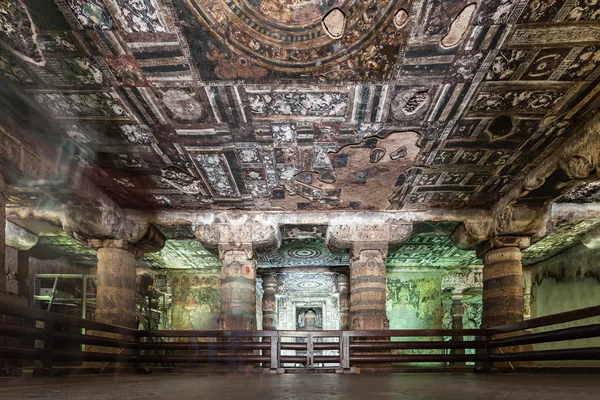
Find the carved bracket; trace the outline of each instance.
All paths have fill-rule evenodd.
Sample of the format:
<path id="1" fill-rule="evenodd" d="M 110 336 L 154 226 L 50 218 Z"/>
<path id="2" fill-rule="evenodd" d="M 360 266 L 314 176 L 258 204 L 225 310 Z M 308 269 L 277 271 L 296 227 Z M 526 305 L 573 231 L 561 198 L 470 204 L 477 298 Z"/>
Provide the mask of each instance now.
<path id="1" fill-rule="evenodd" d="M 327 230 L 326 239 L 327 246 L 334 251 L 350 251 L 354 254 L 367 249 L 378 249 L 385 252 L 396 249 L 409 238 L 412 231 L 412 224 L 405 221 L 395 221 L 381 224 L 359 224 L 337 225 L 330 225 Z"/>
<path id="2" fill-rule="evenodd" d="M 195 230 L 195 234 L 198 240 L 206 247 L 210 249 L 218 250 L 222 259 L 224 252 L 234 250 L 242 250 L 247 252 L 249 259 L 254 257 L 254 252 L 271 252 L 279 248 L 281 244 L 281 234 L 278 226 L 251 219 L 246 216 L 232 216 L 226 219 L 228 220 L 218 221 L 224 218 L 220 218 L 212 224 L 205 224 L 196 226 Z"/>
<path id="3" fill-rule="evenodd" d="M 63 228 L 67 234 L 92 248 L 109 247 L 114 246 L 125 249 L 139 256 L 145 253 L 160 251 L 164 246 L 166 239 L 160 230 L 153 225 L 141 219 L 135 218 L 115 208 L 103 207 L 80 207 L 64 206 L 64 216 L 62 220 Z"/>
<path id="4" fill-rule="evenodd" d="M 550 209 L 548 206 L 541 207 L 509 206 L 500 213 L 493 216 L 486 220 L 476 221 L 466 221 L 457 226 L 451 235 L 451 239 L 454 245 L 462 249 L 473 249 L 487 241 L 505 236 L 544 236 Z"/>

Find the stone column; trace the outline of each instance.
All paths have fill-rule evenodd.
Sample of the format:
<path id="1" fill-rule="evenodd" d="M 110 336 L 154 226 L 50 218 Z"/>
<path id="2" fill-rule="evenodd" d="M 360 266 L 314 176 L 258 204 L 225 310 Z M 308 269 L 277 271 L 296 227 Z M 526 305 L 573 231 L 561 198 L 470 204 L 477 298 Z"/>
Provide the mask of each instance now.
<path id="1" fill-rule="evenodd" d="M 3 175 L 0 172 L 0 292 L 6 291 L 7 283 L 5 265 L 5 259 L 6 255 L 5 248 L 5 234 L 6 216 L 5 193 L 5 184 Z"/>
<path id="2" fill-rule="evenodd" d="M 265 274 L 263 277 L 263 297 L 262 301 L 263 317 L 263 330 L 277 330 L 276 299 L 276 293 L 278 285 L 278 276 L 275 274 Z"/>
<path id="3" fill-rule="evenodd" d="M 227 330 L 252 330 L 256 329 L 256 272 L 257 262 L 254 253 L 247 251 L 231 249 L 221 252 L 222 269 L 221 270 L 221 312 L 219 321 L 220 329 Z"/>
<path id="4" fill-rule="evenodd" d="M 343 250 L 350 251 L 350 330 L 380 330 L 389 328 L 389 322 L 386 315 L 386 274 L 385 261 L 389 247 L 399 246 L 409 237 L 412 230 L 412 225 L 403 221 L 393 220 L 395 221 L 386 221 L 379 224 L 365 224 L 357 222 L 347 225 L 332 225 L 327 228 L 327 245 L 335 251 Z"/>
<path id="5" fill-rule="evenodd" d="M 399 246 L 409 237 L 412 230 L 412 225 L 402 221 L 386 221 L 380 224 L 366 224 L 356 223 L 352 225 L 332 225 L 327 228 L 327 245 L 335 251 L 344 250 L 350 250 L 350 298 L 349 321 L 351 330 L 382 330 L 389 329 L 389 321 L 386 314 L 386 271 L 385 262 L 389 247 Z M 357 366 L 365 370 L 384 371 L 390 368 L 392 364 L 359 363 Z M 354 350 L 353 355 L 380 355 L 389 354 L 389 351 Z M 363 341 L 387 340 L 382 338 L 362 338 Z"/>
<path id="6" fill-rule="evenodd" d="M 524 319 L 531 319 L 532 295 L 532 283 L 531 281 L 532 277 L 532 273 L 531 268 L 523 269 L 523 315 Z"/>
<path id="7" fill-rule="evenodd" d="M 344 274 L 339 274 L 337 277 L 337 288 L 339 296 L 340 318 L 341 316 L 340 327 L 341 330 L 348 330 L 350 326 L 350 296 L 349 279 L 348 275 Z"/>
<path id="8" fill-rule="evenodd" d="M 257 262 L 256 255 L 257 251 L 269 251 L 278 247 L 281 241 L 279 230 L 276 226 L 265 224 L 260 221 L 251 220 L 246 216 L 224 216 L 218 216 L 218 220 L 209 225 L 201 225 L 196 227 L 196 236 L 205 247 L 218 250 L 222 262 L 221 277 L 221 314 L 219 320 L 219 328 L 223 330 L 256 330 L 256 274 Z"/>
<path id="9" fill-rule="evenodd" d="M 478 250 L 478 256 L 482 256 L 484 265 L 483 272 L 483 304 L 482 327 L 489 328 L 523 321 L 523 282 L 522 278 L 521 249 L 529 246 L 529 238 L 521 237 L 498 237 L 491 240 Z"/>
<path id="10" fill-rule="evenodd" d="M 452 329 L 455 330 L 459 329 L 463 329 L 463 324 L 464 306 L 462 301 L 463 297 L 462 292 L 454 292 L 452 294 L 451 317 L 452 315 Z M 455 354 L 457 355 L 465 353 L 464 349 L 452 349 L 451 354 Z M 463 336 L 453 336 L 452 339 L 454 341 L 463 341 Z M 460 363 L 454 363 L 455 365 Z"/>
<path id="11" fill-rule="evenodd" d="M 98 259 L 96 278 L 97 298 L 95 321 L 135 329 L 137 328 L 136 303 L 136 271 L 135 267 L 137 254 L 136 249 L 123 240 L 105 240 L 97 243 L 98 251 L 97 255 Z"/>
<path id="12" fill-rule="evenodd" d="M 378 330 L 389 329 L 389 321 L 386 314 L 386 275 L 385 260 L 387 256 L 387 249 L 381 248 L 361 248 L 353 250 L 350 264 L 350 314 L 349 318 L 352 330 Z"/>

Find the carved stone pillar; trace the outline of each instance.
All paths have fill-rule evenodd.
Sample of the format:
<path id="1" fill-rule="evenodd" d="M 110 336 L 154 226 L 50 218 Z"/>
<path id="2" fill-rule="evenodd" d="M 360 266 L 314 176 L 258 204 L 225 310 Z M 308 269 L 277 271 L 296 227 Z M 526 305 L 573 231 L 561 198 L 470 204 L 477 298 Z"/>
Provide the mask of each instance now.
<path id="1" fill-rule="evenodd" d="M 63 229 L 71 236 L 90 247 L 98 250 L 97 280 L 96 284 L 97 290 L 96 321 L 104 323 L 118 325 L 130 328 L 137 328 L 136 320 L 136 299 L 135 290 L 136 276 L 135 267 L 136 259 L 142 257 L 145 253 L 158 251 L 163 248 L 166 240 L 163 234 L 157 228 L 143 220 L 139 220 L 132 216 L 113 206 L 80 207 L 65 205 L 64 212 Z"/>
<path id="2" fill-rule="evenodd" d="M 345 274 L 339 274 L 337 277 L 337 288 L 339 296 L 340 318 L 340 330 L 346 330 L 350 329 L 350 296 L 349 277 Z"/>
<path id="3" fill-rule="evenodd" d="M 276 293 L 278 285 L 278 276 L 275 274 L 267 274 L 263 276 L 263 297 L 262 301 L 263 315 L 263 330 L 277 330 L 276 299 Z"/>
<path id="4" fill-rule="evenodd" d="M 456 292 L 452 294 L 452 303 L 451 307 L 452 325 L 452 329 L 455 330 L 463 329 L 463 322 L 464 306 L 462 301 L 463 297 L 462 292 Z M 454 349 L 450 352 L 453 354 L 457 354 L 457 355 L 465 353 L 464 349 Z M 462 341 L 464 336 L 455 336 L 451 338 L 454 341 Z"/>
<path id="5" fill-rule="evenodd" d="M 385 260 L 387 256 L 387 249 L 366 248 L 353 250 L 350 265 L 350 317 L 351 329 L 356 330 L 378 330 L 389 329 L 389 321 L 386 314 L 386 275 Z"/>
<path id="6" fill-rule="evenodd" d="M 6 277 L 5 262 L 6 253 L 5 252 L 5 226 L 6 222 L 5 195 L 4 193 L 5 189 L 5 185 L 4 178 L 2 174 L 0 174 L 0 292 L 6 291 L 7 281 Z"/>
<path id="7" fill-rule="evenodd" d="M 482 327 L 487 328 L 523 321 L 523 285 L 521 257 L 521 249 L 529 246 L 529 238 L 523 237 L 495 237 L 478 250 L 478 255 L 483 258 L 483 304 Z"/>
<path id="8" fill-rule="evenodd" d="M 103 323 L 137 329 L 136 304 L 136 293 L 135 289 L 136 279 L 136 250 L 126 242 L 119 240 L 106 240 L 97 242 L 98 251 L 97 255 L 98 259 L 96 278 L 97 300 L 95 320 Z"/>
<path id="9" fill-rule="evenodd" d="M 378 224 L 333 225 L 328 227 L 327 236 L 327 245 L 334 250 L 350 250 L 350 299 L 349 320 L 350 330 L 382 330 L 389 329 L 389 321 L 386 314 L 386 272 L 385 261 L 387 256 L 388 248 L 397 246 L 404 242 L 409 237 L 412 230 L 412 225 L 401 221 L 391 221 L 386 223 Z M 357 366 L 365 370 L 384 371 L 390 368 L 392 364 L 382 364 L 362 363 Z M 369 355 L 382 355 L 390 352 L 384 351 L 355 350 L 352 354 Z M 384 338 L 374 338 L 369 340 L 381 340 Z"/>
<path id="10" fill-rule="evenodd" d="M 256 329 L 256 273 L 257 261 L 255 255 L 251 252 L 240 250 L 228 250 L 221 253 L 222 268 L 221 271 L 221 310 L 219 324 L 221 329 L 228 330 L 252 330 Z"/>
<path id="11" fill-rule="evenodd" d="M 385 261 L 389 247 L 400 245 L 409 237 L 413 226 L 403 221 L 391 221 L 387 223 L 372 225 L 367 224 L 343 225 L 333 225 L 328 228 L 327 235 L 327 245 L 335 250 L 350 250 L 351 257 L 350 266 L 350 329 L 357 330 L 380 330 L 389 328 L 389 322 L 386 315 L 386 274 Z"/>
<path id="12" fill-rule="evenodd" d="M 532 295 L 532 281 L 531 283 L 532 276 L 532 272 L 530 268 L 526 268 L 528 269 L 523 269 L 523 315 L 524 319 L 531 319 Z"/>
<path id="13" fill-rule="evenodd" d="M 201 225 L 196 228 L 196 237 L 208 248 L 217 249 L 222 262 L 221 279 L 221 313 L 219 321 L 219 328 L 225 330 L 252 330 L 256 328 L 256 269 L 257 265 L 256 252 L 262 250 L 271 250 L 280 244 L 280 237 L 278 227 L 264 224 L 258 221 L 250 220 L 247 216 L 229 217 L 223 217 L 209 225 Z"/>

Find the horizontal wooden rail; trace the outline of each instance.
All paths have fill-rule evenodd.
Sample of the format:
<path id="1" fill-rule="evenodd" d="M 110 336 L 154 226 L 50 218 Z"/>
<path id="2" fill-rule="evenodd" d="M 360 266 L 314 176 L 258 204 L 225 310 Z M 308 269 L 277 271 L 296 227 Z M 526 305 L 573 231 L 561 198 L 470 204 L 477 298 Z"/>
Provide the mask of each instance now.
<path id="1" fill-rule="evenodd" d="M 467 336 L 485 336 L 487 332 L 483 329 L 458 329 L 454 330 L 450 329 L 422 330 L 416 330 L 394 330 L 372 331 L 367 330 L 359 331 L 343 331 L 343 334 L 349 337 L 438 337 Z"/>
<path id="2" fill-rule="evenodd" d="M 531 319 L 521 322 L 487 329 L 487 334 L 492 335 L 530 329 L 546 326 L 560 324 L 588 318 L 600 316 L 600 305 L 551 315 Z"/>
<path id="3" fill-rule="evenodd" d="M 594 325 L 572 327 L 553 331 L 543 332 L 512 337 L 492 340 L 489 343 L 489 347 L 498 348 L 496 347 L 515 346 L 529 344 L 544 343 L 569 340 L 573 340 L 597 337 L 600 337 L 600 324 L 592 324 Z"/>
<path id="4" fill-rule="evenodd" d="M 138 334 L 137 330 L 102 323 L 61 314 L 51 312 L 29 307 L 18 307 L 0 302 L 0 314 L 3 314 L 21 317 L 31 320 L 36 320 L 66 325 L 79 328 L 84 328 L 87 330 L 95 330 L 124 335 L 134 337 Z"/>
<path id="5" fill-rule="evenodd" d="M 0 359 L 40 360 L 44 369 L 51 369 L 61 362 L 71 365 L 84 362 L 121 363 L 139 368 L 143 365 L 185 364 L 200 365 L 225 364 L 229 365 L 260 364 L 276 372 L 282 367 L 322 368 L 333 366 L 345 370 L 354 365 L 405 363 L 456 363 L 475 362 L 487 367 L 491 363 L 525 361 L 600 360 L 600 347 L 534 351 L 519 351 L 519 346 L 600 337 L 600 324 L 596 323 L 580 326 L 551 329 L 545 332 L 531 333 L 528 329 L 554 325 L 600 316 L 600 306 L 577 310 L 490 329 L 471 329 L 449 330 L 445 329 L 360 331 L 225 331 L 218 330 L 200 331 L 167 330 L 151 331 L 130 329 L 31 308 L 0 303 L 0 313 L 22 318 L 25 325 L 20 325 L 16 322 L 0 323 L 0 336 L 24 339 L 20 347 L 0 346 Z M 43 349 L 32 348 L 34 339 L 43 345 Z M 505 333 L 513 333 L 512 337 L 498 338 L 493 337 Z M 511 347 L 511 352 L 499 353 L 498 348 Z M 477 350 L 477 354 L 465 354 L 468 350 Z M 422 354 L 428 350 L 436 350 L 431 354 Z M 86 334 L 80 334 L 81 328 L 86 329 Z"/>
<path id="6" fill-rule="evenodd" d="M 170 350 L 177 351 L 218 350 L 270 350 L 270 343 L 266 342 L 203 342 L 199 343 L 193 342 L 155 342 L 153 343 L 143 342 L 139 344 L 140 350 Z"/>
<path id="7" fill-rule="evenodd" d="M 489 355 L 489 360 L 493 362 L 508 361 L 548 361 L 591 360 L 600 360 L 600 350 L 599 346 L 594 348 L 563 349 L 555 350 L 550 350 L 527 352 L 497 354 Z"/>
<path id="8" fill-rule="evenodd" d="M 414 355 L 416 354 L 411 354 L 409 355 L 354 355 L 350 356 L 350 362 L 378 363 L 407 362 L 478 362 L 486 360 L 484 355 L 471 355 L 425 354 Z"/>
<path id="9" fill-rule="evenodd" d="M 351 342 L 349 345 L 350 349 L 382 350 L 389 349 L 481 349 L 486 347 L 485 341 L 430 341 L 432 342 L 423 341 L 421 342 L 385 342 L 381 343 L 365 342 Z"/>

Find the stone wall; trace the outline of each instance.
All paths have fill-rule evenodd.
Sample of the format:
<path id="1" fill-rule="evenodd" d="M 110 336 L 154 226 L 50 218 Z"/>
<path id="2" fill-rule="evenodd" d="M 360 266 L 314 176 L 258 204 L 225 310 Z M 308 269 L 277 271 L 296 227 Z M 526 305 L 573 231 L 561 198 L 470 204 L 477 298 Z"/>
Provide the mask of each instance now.
<path id="1" fill-rule="evenodd" d="M 580 244 L 549 259 L 531 266 L 532 286 L 532 318 L 593 306 L 600 305 L 600 250 L 591 250 Z M 600 347 L 600 338 L 534 345 L 536 350 L 546 350 L 579 347 Z M 550 328 L 568 327 L 593 323 L 600 323 L 600 317 L 554 326 Z M 591 364 L 583 361 L 571 363 L 579 366 Z M 543 365 L 557 365 L 557 363 L 546 363 Z M 541 328 L 535 331 L 549 330 L 547 328 Z M 599 362 L 594 366 L 600 366 Z"/>
<path id="2" fill-rule="evenodd" d="M 173 273 L 168 276 L 169 285 L 172 293 L 171 316 L 171 328 L 175 330 L 213 330 L 218 328 L 217 321 L 220 315 L 221 302 L 220 291 L 220 278 L 218 273 L 210 273 L 206 274 L 198 273 Z"/>

